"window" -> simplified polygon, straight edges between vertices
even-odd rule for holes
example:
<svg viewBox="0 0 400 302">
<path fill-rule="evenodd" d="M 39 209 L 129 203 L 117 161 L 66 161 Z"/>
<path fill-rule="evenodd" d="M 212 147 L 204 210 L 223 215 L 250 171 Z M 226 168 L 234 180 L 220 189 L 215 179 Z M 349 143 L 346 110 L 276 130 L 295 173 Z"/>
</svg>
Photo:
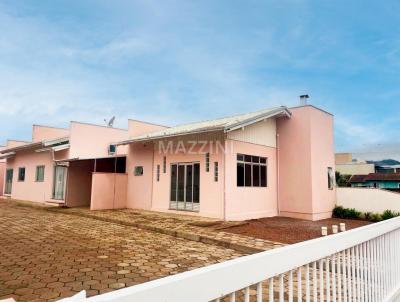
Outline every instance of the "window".
<svg viewBox="0 0 400 302">
<path fill-rule="evenodd" d="M 25 167 L 20 167 L 18 171 L 18 181 L 22 181 L 21 182 L 25 181 Z"/>
<path fill-rule="evenodd" d="M 205 155 L 205 164 L 206 172 L 209 172 L 210 160 L 210 155 L 211 154 L 207 153 Z"/>
<path fill-rule="evenodd" d="M 44 176 L 45 166 L 43 165 L 41 165 L 36 167 L 36 174 L 35 181 L 38 182 L 43 182 L 44 180 Z"/>
<path fill-rule="evenodd" d="M 157 182 L 159 182 L 160 178 L 160 165 L 157 165 L 157 169 L 156 173 L 157 177 Z"/>
<path fill-rule="evenodd" d="M 116 145 L 111 144 L 110 146 L 109 144 L 109 148 L 108 153 L 111 154 L 115 154 L 116 152 Z"/>
<path fill-rule="evenodd" d="M 333 190 L 334 184 L 334 176 L 333 169 L 332 167 L 328 167 L 328 189 Z"/>
<path fill-rule="evenodd" d="M 218 182 L 218 162 L 214 162 L 214 181 L 217 182 Z"/>
<path fill-rule="evenodd" d="M 267 187 L 267 158 L 263 157 L 240 154 L 237 154 L 237 187 Z"/>
<path fill-rule="evenodd" d="M 134 169 L 134 175 L 137 176 L 142 176 L 143 174 L 143 166 L 136 166 Z"/>
<path fill-rule="evenodd" d="M 166 173 L 166 156 L 164 156 L 163 159 L 163 173 Z"/>
</svg>

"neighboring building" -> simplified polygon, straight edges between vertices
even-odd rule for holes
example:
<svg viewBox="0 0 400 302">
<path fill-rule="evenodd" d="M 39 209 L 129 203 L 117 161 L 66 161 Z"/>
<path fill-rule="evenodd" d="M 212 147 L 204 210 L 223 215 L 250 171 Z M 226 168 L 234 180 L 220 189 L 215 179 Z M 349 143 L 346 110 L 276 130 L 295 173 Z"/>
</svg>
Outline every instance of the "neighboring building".
<svg viewBox="0 0 400 302">
<path fill-rule="evenodd" d="M 370 173 L 374 173 L 375 171 L 375 165 L 372 163 L 368 163 L 364 161 L 353 159 L 352 153 L 336 153 L 335 156 L 335 161 L 336 171 L 344 175 L 366 175 Z"/>
<path fill-rule="evenodd" d="M 383 173 L 371 173 L 367 175 L 354 175 L 350 178 L 349 182 L 352 187 L 368 187 L 386 189 L 396 190 L 400 189 L 400 174 L 396 174 L 392 173 L 393 174 Z"/>
<path fill-rule="evenodd" d="M 62 129 L 34 126 L 32 142 L 6 148 L 0 152 L 7 159 L 8 183 L 5 187 L 5 193 L 12 198 L 44 202 L 55 202 L 68 206 L 90 205 L 91 209 L 132 208 L 204 216 L 228 220 L 241 220 L 279 215 L 314 220 L 329 218 L 335 204 L 333 122 L 333 115 L 309 105 L 292 108 L 279 107 L 203 122 L 194 123 L 170 128 L 154 124 L 129 119 L 128 131 L 124 130 L 72 122 L 69 129 Z"/>
<path fill-rule="evenodd" d="M 6 147 L 0 151 L 0 158 L 6 159 L 6 173 L 4 189 L 4 195 L 16 199 L 40 202 L 49 202 L 62 204 L 68 206 L 90 205 L 92 172 L 113 172 L 117 170 L 125 173 L 125 154 L 123 148 L 121 154 L 109 151 L 110 143 L 116 139 L 126 139 L 128 131 L 124 130 L 76 122 L 70 122 L 70 129 L 64 129 L 37 125 L 33 125 L 32 136 L 32 142 L 8 141 Z"/>
<path fill-rule="evenodd" d="M 377 165 L 375 169 L 376 171 L 374 172 L 379 173 L 400 173 L 400 165 Z"/>
</svg>

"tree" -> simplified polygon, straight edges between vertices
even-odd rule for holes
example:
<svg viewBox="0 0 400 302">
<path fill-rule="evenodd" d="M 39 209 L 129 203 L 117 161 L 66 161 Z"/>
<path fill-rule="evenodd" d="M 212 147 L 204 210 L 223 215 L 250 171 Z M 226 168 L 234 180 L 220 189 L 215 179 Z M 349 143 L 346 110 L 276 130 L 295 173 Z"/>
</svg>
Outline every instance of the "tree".
<svg viewBox="0 0 400 302">
<path fill-rule="evenodd" d="M 336 179 L 336 183 L 338 187 L 348 187 L 349 185 L 349 183 L 348 182 L 351 176 L 352 175 L 347 175 L 339 173 L 341 172 L 336 171 L 335 174 Z"/>
</svg>

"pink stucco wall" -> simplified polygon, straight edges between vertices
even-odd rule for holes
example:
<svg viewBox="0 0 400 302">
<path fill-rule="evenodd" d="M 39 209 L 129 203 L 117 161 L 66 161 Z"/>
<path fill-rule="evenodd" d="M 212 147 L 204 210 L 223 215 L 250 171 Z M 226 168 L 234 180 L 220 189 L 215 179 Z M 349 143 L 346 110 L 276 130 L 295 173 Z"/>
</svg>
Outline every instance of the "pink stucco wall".
<svg viewBox="0 0 400 302">
<path fill-rule="evenodd" d="M 2 196 L 4 191 L 5 172 L 6 167 L 6 163 L 2 161 L 0 161 L 0 196 Z"/>
<path fill-rule="evenodd" d="M 241 220 L 275 216 L 277 215 L 277 181 L 276 148 L 249 143 L 227 140 L 226 165 L 225 171 L 226 175 L 226 182 L 225 186 L 226 196 L 226 220 Z M 237 187 L 237 153 L 266 157 L 268 162 L 267 171 L 267 187 Z"/>
<path fill-rule="evenodd" d="M 133 137 L 153 132 L 168 128 L 168 127 L 156 124 L 135 120 L 130 119 L 129 121 L 128 119 L 128 127 L 129 137 Z"/>
<path fill-rule="evenodd" d="M 11 140 L 7 140 L 6 147 L 7 149 L 10 148 L 21 146 L 30 143 L 25 141 Z"/>
<path fill-rule="evenodd" d="M 152 193 L 153 154 L 153 144 L 149 143 L 145 144 L 141 143 L 129 144 L 128 149 L 126 165 L 126 171 L 128 175 L 127 204 L 128 208 L 133 208 L 149 210 L 151 209 Z M 134 176 L 134 166 L 142 166 L 144 172 L 142 176 Z"/>
<path fill-rule="evenodd" d="M 113 143 L 128 139 L 128 131 L 126 130 L 101 126 L 76 122 L 70 122 L 70 142 L 69 157 L 72 158 L 81 158 L 80 159 L 108 157 L 108 146 Z M 121 145 L 118 149 L 118 154 L 126 154 L 126 147 Z"/>
<path fill-rule="evenodd" d="M 84 161 L 74 161 L 70 162 L 68 169 L 66 197 L 66 205 L 69 207 L 85 206 L 89 206 L 91 201 L 92 181 L 92 172 L 94 168 L 94 160 L 86 160 Z"/>
<path fill-rule="evenodd" d="M 32 140 L 33 142 L 37 142 L 47 140 L 55 139 L 63 137 L 67 137 L 69 134 L 69 129 L 58 128 L 46 126 L 37 125 L 33 125 L 32 130 Z"/>
<path fill-rule="evenodd" d="M 91 201 L 90 206 L 91 210 L 97 210 L 112 209 L 125 208 L 126 206 L 127 178 L 127 174 L 107 173 L 102 173 L 94 172 L 92 178 L 92 188 Z"/>
<path fill-rule="evenodd" d="M 315 220 L 330 217 L 335 201 L 335 190 L 328 190 L 327 171 L 327 167 L 334 167 L 333 130 L 333 116 L 312 106 L 303 106 L 290 109 L 292 113 L 291 119 L 283 118 L 278 119 L 277 128 L 278 135 L 279 187 L 278 199 L 279 198 L 280 215 L 285 216 Z"/>
<path fill-rule="evenodd" d="M 11 198 L 39 202 L 43 202 L 51 200 L 52 196 L 52 190 L 54 167 L 51 152 L 43 152 L 25 151 L 23 152 L 18 152 L 16 156 L 7 159 L 7 169 L 13 169 L 13 181 Z M 35 182 L 36 168 L 39 165 L 44 165 L 45 167 L 44 182 Z M 18 181 L 18 167 L 25 167 L 25 181 Z"/>
<path fill-rule="evenodd" d="M 334 176 L 335 165 L 334 150 L 334 145 L 333 116 L 323 111 L 314 109 L 315 110 L 311 110 L 311 138 L 312 174 L 313 217 L 313 219 L 317 220 L 331 217 L 332 211 L 336 203 L 336 186 L 334 185 L 332 190 L 328 189 L 328 184 L 327 167 L 332 167 Z"/>
<path fill-rule="evenodd" d="M 224 150 L 219 148 L 215 148 L 215 141 L 210 139 L 213 143 L 204 144 L 200 143 L 191 150 L 189 150 L 191 144 L 186 142 L 184 138 L 182 141 L 185 145 L 185 153 L 181 147 L 182 152 L 164 153 L 162 149 L 155 147 L 154 158 L 154 167 L 152 173 L 153 190 L 152 197 L 151 209 L 157 211 L 168 211 L 170 203 L 171 164 L 176 163 L 181 163 L 200 162 L 200 208 L 199 212 L 187 212 L 179 211 L 179 213 L 197 215 L 223 219 L 224 215 L 224 160 Z M 218 162 L 219 168 L 219 173 L 218 182 L 214 181 L 214 162 Z M 207 173 L 205 166 L 205 153 L 210 153 L 210 168 Z M 167 166 L 166 173 L 163 173 L 163 157 L 166 156 L 166 160 Z M 160 182 L 156 178 L 156 168 L 160 164 Z M 207 141 L 207 139 L 202 138 L 202 140 Z M 220 146 L 224 147 L 223 142 Z"/>
</svg>

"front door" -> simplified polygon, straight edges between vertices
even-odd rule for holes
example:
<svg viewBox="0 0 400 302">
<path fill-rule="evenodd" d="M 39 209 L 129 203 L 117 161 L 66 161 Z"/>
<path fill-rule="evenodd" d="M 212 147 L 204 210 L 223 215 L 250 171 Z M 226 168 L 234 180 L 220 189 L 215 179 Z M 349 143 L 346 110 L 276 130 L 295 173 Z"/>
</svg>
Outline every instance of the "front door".
<svg viewBox="0 0 400 302">
<path fill-rule="evenodd" d="M 13 169 L 7 169 L 6 172 L 6 178 L 4 194 L 11 194 L 12 190 L 13 171 Z"/>
<path fill-rule="evenodd" d="M 180 163 L 176 164 L 171 164 L 171 186 L 170 205 L 170 209 L 180 210 L 197 211 L 199 210 L 199 199 L 200 171 L 200 167 L 199 163 Z"/>
<path fill-rule="evenodd" d="M 54 174 L 53 195 L 53 199 L 62 200 L 64 200 L 65 194 L 66 181 L 67 167 L 61 166 L 55 166 Z"/>
</svg>

